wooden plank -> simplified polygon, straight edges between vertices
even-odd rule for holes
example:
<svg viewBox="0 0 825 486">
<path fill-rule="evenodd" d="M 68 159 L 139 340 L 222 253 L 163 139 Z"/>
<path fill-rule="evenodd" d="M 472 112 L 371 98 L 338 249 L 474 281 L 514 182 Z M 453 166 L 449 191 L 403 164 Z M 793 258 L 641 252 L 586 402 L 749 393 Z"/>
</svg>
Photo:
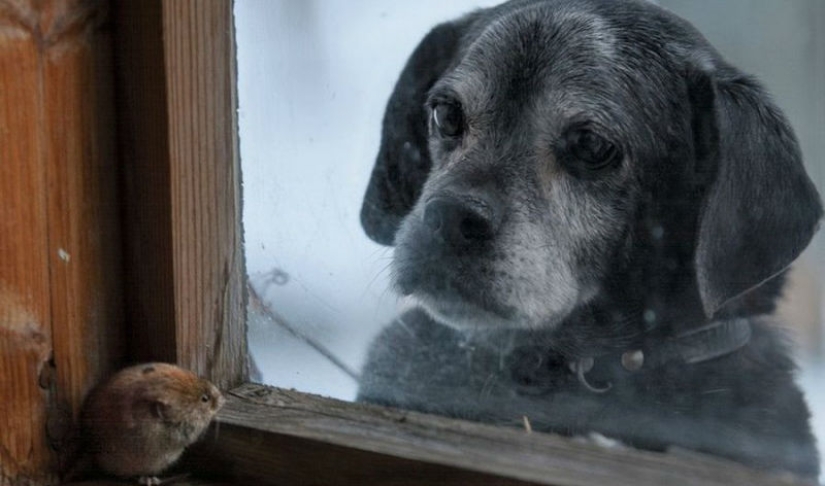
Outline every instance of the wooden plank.
<svg viewBox="0 0 825 486">
<path fill-rule="evenodd" d="M 51 480 L 59 462 L 71 452 L 73 422 L 86 391 L 119 360 L 121 312 L 119 210 L 117 194 L 109 34 L 106 30 L 106 2 L 102 0 L 41 1 L 29 0 L 0 0 L 0 163 L 0 350 L 0 403 L 0 484 L 44 483 Z"/>
<path fill-rule="evenodd" d="M 163 2 L 164 49 L 169 113 L 170 186 L 175 305 L 177 329 L 176 351 L 179 364 L 209 378 L 220 387 L 227 388 L 243 382 L 246 369 L 246 350 L 243 255 L 240 224 L 240 175 L 237 134 L 234 38 L 231 0 L 171 0 Z"/>
<path fill-rule="evenodd" d="M 248 484 L 282 486 L 295 484 L 328 485 L 413 486 L 417 485 L 462 486 L 470 485 L 489 486 L 526 486 L 532 483 L 466 469 L 398 457 L 286 435 L 278 435 L 231 425 L 221 424 L 217 433 L 218 440 L 199 445 L 192 451 L 194 456 L 185 466 L 188 470 L 197 471 L 207 477 L 224 475 L 230 471 L 236 484 Z"/>
<path fill-rule="evenodd" d="M 42 84 L 41 59 L 37 44 L 21 12 L 5 1 L 0 6 L 0 89 L 0 398 L 2 405 L 0 416 L 0 484 L 48 479 L 43 471 L 54 459 L 49 452 L 45 434 L 47 392 L 38 385 L 38 375 L 47 366 L 51 350 L 50 308 L 48 253 L 48 228 L 45 162 L 41 142 L 42 132 L 38 130 L 45 118 L 40 92 Z"/>
<path fill-rule="evenodd" d="M 243 382 L 246 375 L 246 345 L 243 292 L 243 255 L 240 225 L 240 188 L 237 134 L 233 29 L 230 0 L 193 1 L 189 0 L 142 0 L 138 2 L 116 2 L 118 93 L 120 152 L 125 168 L 127 235 L 127 308 L 132 361 L 172 361 L 207 377 L 225 389 Z"/>
<path fill-rule="evenodd" d="M 65 2 L 54 0 L 44 14 L 53 16 L 46 38 L 47 46 L 43 61 L 44 86 L 42 102 L 47 109 L 47 119 L 44 125 L 46 148 L 45 158 L 48 188 L 49 249 L 52 325 L 56 387 L 60 392 L 57 414 L 69 412 L 67 417 L 55 416 L 55 420 L 76 418 L 86 392 L 118 364 L 122 357 L 122 328 L 121 241 L 117 184 L 118 168 L 115 147 L 111 34 L 107 27 L 107 3 L 99 0 L 76 0 Z M 49 431 L 52 443 L 62 449 L 69 438 L 65 429 Z"/>
<path fill-rule="evenodd" d="M 561 486 L 605 484 L 635 486 L 671 484 L 713 486 L 805 485 L 788 475 L 776 475 L 750 469 L 737 463 L 691 453 L 653 453 L 621 447 L 605 448 L 591 442 L 380 407 L 355 404 L 289 391 L 248 384 L 234 390 L 220 414 L 218 427 L 200 453 L 204 471 L 211 464 L 222 470 L 235 471 L 238 477 L 266 484 L 426 484 L 448 478 L 451 484 L 539 484 Z"/>
</svg>

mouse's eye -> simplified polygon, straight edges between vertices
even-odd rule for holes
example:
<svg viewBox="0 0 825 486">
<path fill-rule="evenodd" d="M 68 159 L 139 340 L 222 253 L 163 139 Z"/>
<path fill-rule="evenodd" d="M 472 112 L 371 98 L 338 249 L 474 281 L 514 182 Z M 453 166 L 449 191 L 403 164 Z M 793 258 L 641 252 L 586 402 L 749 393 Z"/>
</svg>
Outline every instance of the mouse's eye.
<svg viewBox="0 0 825 486">
<path fill-rule="evenodd" d="M 204 393 L 200 398 L 201 402 L 206 403 L 207 403 L 211 400 L 211 396 L 207 393 Z"/>
<path fill-rule="evenodd" d="M 616 145 L 590 129 L 585 127 L 577 127 L 568 131 L 565 138 L 565 148 L 568 156 L 574 160 L 576 165 L 592 171 L 602 169 L 617 163 L 622 159 L 622 154 L 620 150 Z"/>
<path fill-rule="evenodd" d="M 438 102 L 432 108 L 432 118 L 434 125 L 438 132 L 443 137 L 454 138 L 459 136 L 463 133 L 464 127 L 464 118 L 461 107 L 458 103 L 450 102 Z"/>
</svg>

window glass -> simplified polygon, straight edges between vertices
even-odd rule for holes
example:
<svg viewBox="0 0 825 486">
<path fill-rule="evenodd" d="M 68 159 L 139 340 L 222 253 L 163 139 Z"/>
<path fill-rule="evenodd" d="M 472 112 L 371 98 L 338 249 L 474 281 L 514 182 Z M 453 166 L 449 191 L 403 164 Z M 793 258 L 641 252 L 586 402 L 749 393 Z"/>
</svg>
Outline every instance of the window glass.
<svg viewBox="0 0 825 486">
<path fill-rule="evenodd" d="M 249 344 L 256 378 L 264 383 L 347 400 L 366 400 L 519 427 L 533 419 L 540 429 L 578 434 L 592 426 L 606 436 L 622 436 L 627 427 L 602 408 L 630 402 L 625 419 L 645 422 L 651 431 L 627 440 L 645 448 L 661 449 L 674 442 L 703 451 L 707 438 L 688 431 L 717 427 L 723 446 L 708 451 L 737 458 L 737 452 L 775 436 L 798 461 L 787 468 L 810 473 L 805 445 L 766 426 L 753 414 L 753 437 L 743 418 L 763 404 L 759 389 L 728 378 L 766 360 L 781 369 L 784 355 L 747 352 L 780 327 L 788 331 L 815 432 L 825 438 L 824 366 L 825 236 L 820 231 L 806 247 L 815 209 L 806 205 L 807 180 L 825 190 L 825 22 L 825 4 L 818 0 L 733 2 L 662 0 L 657 3 L 692 23 L 722 57 L 666 21 L 631 12 L 618 20 L 580 6 L 548 14 L 534 4 L 533 13 L 461 15 L 501 3 L 496 0 L 389 2 L 374 0 L 239 0 L 235 2 L 244 234 L 249 293 Z M 650 376 L 645 386 L 657 390 L 685 388 L 685 401 L 659 407 L 622 389 L 626 376 Z M 794 143 L 772 111 L 773 104 L 786 116 L 799 143 L 806 175 L 794 173 Z M 684 380 L 668 363 L 695 360 L 690 371 L 708 369 L 699 381 Z M 406 63 L 433 26 L 458 19 L 447 31 L 433 32 L 428 51 Z M 651 55 L 667 43 L 689 66 Z M 758 78 L 773 101 L 739 75 L 740 71 Z M 730 175 L 717 158 L 742 159 Z M 774 275 L 794 261 L 783 289 Z M 394 379 L 404 383 L 397 397 L 384 396 Z M 805 415 L 790 398 L 782 413 Z M 618 252 L 634 263 L 618 272 Z M 720 368 L 715 365 L 734 356 L 737 364 Z M 701 398 L 730 394 L 728 402 Z M 753 452 L 769 468 L 771 456 Z M 580 329 L 557 337 L 576 322 Z M 416 295 L 422 287 L 436 298 Z"/>
<path fill-rule="evenodd" d="M 380 127 L 386 103 L 408 56 L 431 26 L 476 8 L 494 5 L 496 0 L 426 1 L 421 2 L 244 0 L 235 3 L 238 56 L 239 117 L 244 199 L 243 222 L 249 284 L 282 325 L 254 305 L 250 308 L 249 347 L 265 383 L 350 400 L 356 398 L 357 382 L 351 377 L 362 365 L 367 347 L 378 331 L 393 319 L 402 305 L 389 284 L 392 249 L 369 240 L 360 225 L 359 213 L 380 140 Z"/>
</svg>

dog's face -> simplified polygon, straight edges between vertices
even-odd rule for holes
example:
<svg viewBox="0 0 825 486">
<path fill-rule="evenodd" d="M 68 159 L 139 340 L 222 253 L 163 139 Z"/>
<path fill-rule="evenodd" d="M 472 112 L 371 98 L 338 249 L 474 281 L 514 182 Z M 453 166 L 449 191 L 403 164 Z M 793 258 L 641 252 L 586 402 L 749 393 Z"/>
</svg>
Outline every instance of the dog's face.
<svg viewBox="0 0 825 486">
<path fill-rule="evenodd" d="M 428 94 L 429 148 L 433 165 L 421 195 L 398 232 L 395 265 L 398 287 L 413 296 L 440 321 L 456 325 L 504 325 L 534 327 L 553 325 L 597 293 L 610 252 L 627 233 L 628 212 L 635 204 L 631 137 L 625 132 L 641 129 L 634 121 L 632 97 L 645 95 L 630 92 L 628 78 L 616 68 L 615 40 L 604 32 L 597 17 L 560 15 L 538 9 L 501 18 L 500 24 L 480 34 L 454 68 L 438 80 Z"/>
<path fill-rule="evenodd" d="M 816 193 L 804 173 L 790 128 L 757 87 L 720 59 L 688 25 L 652 5 L 632 2 L 515 1 L 435 28 L 412 55 L 388 107 L 381 150 L 361 215 L 365 228 L 375 240 L 395 243 L 394 272 L 397 289 L 414 298 L 440 322 L 459 327 L 553 328 L 580 307 L 614 290 L 618 279 L 637 288 L 636 294 L 623 288 L 624 298 L 665 301 L 675 296 L 693 295 L 708 314 L 784 269 L 809 241 L 821 211 Z"/>
</svg>

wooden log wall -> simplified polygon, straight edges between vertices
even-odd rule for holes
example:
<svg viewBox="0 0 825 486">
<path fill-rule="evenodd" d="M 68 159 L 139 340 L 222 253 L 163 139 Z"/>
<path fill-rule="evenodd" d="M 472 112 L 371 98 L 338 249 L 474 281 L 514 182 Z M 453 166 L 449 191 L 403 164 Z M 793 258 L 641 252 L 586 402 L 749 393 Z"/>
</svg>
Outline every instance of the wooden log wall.
<svg viewBox="0 0 825 486">
<path fill-rule="evenodd" d="M 47 484 L 54 481 L 54 472 L 62 466 L 73 444 L 73 423 L 87 390 L 120 361 L 122 316 L 119 218 L 111 46 L 106 0 L 0 0 L 0 485 Z"/>
</svg>

